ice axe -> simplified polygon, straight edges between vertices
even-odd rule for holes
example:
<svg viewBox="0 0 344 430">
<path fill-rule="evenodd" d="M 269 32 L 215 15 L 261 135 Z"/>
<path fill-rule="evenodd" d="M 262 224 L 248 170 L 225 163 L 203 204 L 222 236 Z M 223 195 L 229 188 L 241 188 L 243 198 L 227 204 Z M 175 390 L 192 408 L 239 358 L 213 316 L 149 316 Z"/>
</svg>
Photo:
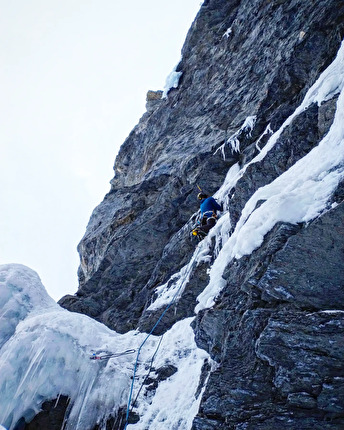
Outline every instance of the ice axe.
<svg viewBox="0 0 344 430">
<path fill-rule="evenodd" d="M 202 195 L 206 195 L 205 196 L 208 194 L 204 193 L 204 192 L 198 184 L 196 184 L 197 187 L 200 192 L 197 197 L 198 197 L 199 200 L 201 198 L 198 196 Z"/>
</svg>

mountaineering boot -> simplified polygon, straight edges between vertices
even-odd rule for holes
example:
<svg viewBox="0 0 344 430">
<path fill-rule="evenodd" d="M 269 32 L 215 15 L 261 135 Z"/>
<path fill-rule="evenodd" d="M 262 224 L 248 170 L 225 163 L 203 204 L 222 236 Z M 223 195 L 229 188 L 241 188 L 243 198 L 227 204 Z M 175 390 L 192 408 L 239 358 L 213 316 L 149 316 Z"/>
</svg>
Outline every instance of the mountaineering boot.
<svg viewBox="0 0 344 430">
<path fill-rule="evenodd" d="M 200 241 L 204 239 L 207 235 L 207 233 L 203 231 L 202 231 L 200 227 L 197 227 L 192 230 L 192 235 L 196 237 Z"/>
</svg>

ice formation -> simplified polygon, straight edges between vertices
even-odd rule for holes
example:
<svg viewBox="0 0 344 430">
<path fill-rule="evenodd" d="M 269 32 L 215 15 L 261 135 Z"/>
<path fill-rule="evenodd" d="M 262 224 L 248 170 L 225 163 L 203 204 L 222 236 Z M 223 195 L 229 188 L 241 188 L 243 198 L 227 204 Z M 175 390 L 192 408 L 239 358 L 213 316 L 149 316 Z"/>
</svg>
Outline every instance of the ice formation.
<svg viewBox="0 0 344 430">
<path fill-rule="evenodd" d="M 135 354 L 129 354 L 104 360 L 89 360 L 93 354 L 119 353 L 138 348 L 147 335 L 134 331 L 120 335 L 87 316 L 64 310 L 49 297 L 37 274 L 29 268 L 19 265 L 2 265 L 0 269 L 0 300 L 1 306 L 0 323 L 1 329 L 0 390 L 2 394 L 0 410 L 0 423 L 7 429 L 12 429 L 20 418 L 24 417 L 28 423 L 39 412 L 43 401 L 57 398 L 61 395 L 69 396 L 71 403 L 66 429 L 92 429 L 96 423 L 104 425 L 108 416 L 115 415 L 119 407 L 126 408 Z M 168 422 L 172 428 L 185 419 L 187 429 L 197 411 L 201 396 L 195 396 L 198 386 L 201 369 L 208 355 L 196 347 L 189 319 L 178 323 L 164 335 L 155 364 L 156 368 L 168 365 L 177 366 L 178 372 L 159 384 L 158 393 L 152 403 L 138 398 L 138 410 L 145 424 L 151 429 L 158 429 L 162 422 Z M 147 367 L 160 340 L 155 336 L 151 336 L 142 350 L 135 388 L 135 394 L 147 372 Z M 189 384 L 185 386 L 183 381 L 188 373 Z M 166 402 L 167 394 L 172 401 L 172 405 Z M 138 427 L 129 424 L 128 429 Z"/>
</svg>

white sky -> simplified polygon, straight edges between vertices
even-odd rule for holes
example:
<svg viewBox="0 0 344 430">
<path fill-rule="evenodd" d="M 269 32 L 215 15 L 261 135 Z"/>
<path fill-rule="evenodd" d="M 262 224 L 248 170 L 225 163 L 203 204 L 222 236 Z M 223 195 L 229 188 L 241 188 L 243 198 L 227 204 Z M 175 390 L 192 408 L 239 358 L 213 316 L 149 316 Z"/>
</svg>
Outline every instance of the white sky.
<svg viewBox="0 0 344 430">
<path fill-rule="evenodd" d="M 22 263 L 37 271 L 50 295 L 57 300 L 67 293 L 74 293 L 77 289 L 77 270 L 79 259 L 76 248 L 83 235 L 92 211 L 108 191 L 114 160 L 120 146 L 145 111 L 145 98 L 147 90 L 163 89 L 166 77 L 180 59 L 180 52 L 187 32 L 200 6 L 201 0 L 133 0 L 125 2 L 117 0 L 0 0 L 0 38 L 0 263 Z"/>
</svg>

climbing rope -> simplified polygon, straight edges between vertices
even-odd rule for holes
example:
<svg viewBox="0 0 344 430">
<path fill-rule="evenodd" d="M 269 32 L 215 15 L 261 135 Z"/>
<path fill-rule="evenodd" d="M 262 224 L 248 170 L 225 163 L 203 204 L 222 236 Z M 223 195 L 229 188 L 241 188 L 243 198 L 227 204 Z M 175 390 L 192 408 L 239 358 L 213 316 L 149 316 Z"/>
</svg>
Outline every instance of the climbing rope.
<svg viewBox="0 0 344 430">
<path fill-rule="evenodd" d="M 130 411 L 131 413 L 133 409 L 141 391 L 146 382 L 149 377 L 150 373 L 152 369 L 155 357 L 156 356 L 159 349 L 164 335 L 161 336 L 156 349 L 152 357 L 149 369 L 142 383 L 141 384 L 139 389 L 133 402 L 131 407 Z"/>
<path fill-rule="evenodd" d="M 131 386 L 127 405 L 126 420 L 124 430 L 126 430 L 128 423 L 130 411 L 133 409 L 131 407 L 130 409 L 131 403 L 136 373 L 137 372 L 138 362 L 141 350 L 144 345 L 148 339 L 152 334 L 156 328 L 163 318 L 166 313 L 169 309 L 174 303 L 178 295 L 190 273 L 194 265 L 190 265 L 190 267 L 185 276 L 183 281 L 172 298 L 170 302 L 166 307 L 153 327 L 141 344 L 138 349 L 135 363 Z M 152 361 L 153 361 L 156 354 L 159 348 L 161 343 L 161 339 L 155 352 L 154 353 Z M 196 261 L 200 250 L 200 246 L 197 251 L 195 256 L 194 261 Z M 139 396 L 137 395 L 133 404 L 133 406 Z M 143 384 L 142 384 L 139 391 L 141 391 Z M 144 383 L 147 378 L 146 376 Z"/>
</svg>

